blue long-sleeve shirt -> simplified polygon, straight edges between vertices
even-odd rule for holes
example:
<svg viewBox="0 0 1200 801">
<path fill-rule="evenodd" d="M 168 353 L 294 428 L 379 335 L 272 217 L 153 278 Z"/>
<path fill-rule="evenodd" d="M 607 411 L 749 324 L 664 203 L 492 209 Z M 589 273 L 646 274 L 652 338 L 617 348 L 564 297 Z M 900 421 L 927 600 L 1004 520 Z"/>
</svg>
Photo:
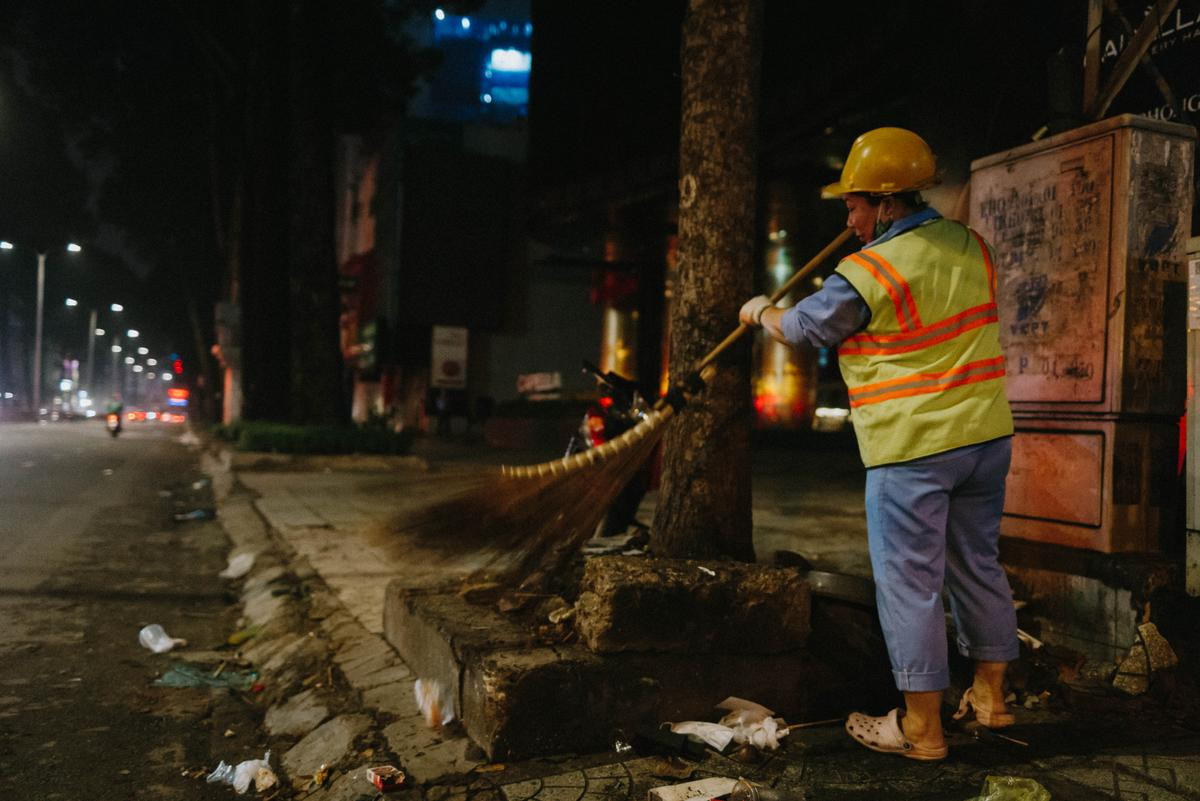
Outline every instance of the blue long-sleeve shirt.
<svg viewBox="0 0 1200 801">
<path fill-rule="evenodd" d="M 846 279 L 835 273 L 827 278 L 820 290 L 806 297 L 785 311 L 781 323 L 782 332 L 789 343 L 796 345 L 806 342 L 815 347 L 834 347 L 850 336 L 863 329 L 870 320 L 871 312 L 864 300 Z M 868 248 L 889 240 L 920 225 L 941 218 L 940 214 L 930 206 L 894 222 L 884 234 L 863 247 Z"/>
</svg>

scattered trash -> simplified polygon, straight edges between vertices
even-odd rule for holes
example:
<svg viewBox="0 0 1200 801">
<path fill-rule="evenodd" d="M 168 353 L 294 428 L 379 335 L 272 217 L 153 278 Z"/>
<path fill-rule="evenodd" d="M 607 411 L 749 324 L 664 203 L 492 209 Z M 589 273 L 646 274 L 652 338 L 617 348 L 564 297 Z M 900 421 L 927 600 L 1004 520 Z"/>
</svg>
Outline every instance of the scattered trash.
<svg viewBox="0 0 1200 801">
<path fill-rule="evenodd" d="M 236 767 L 221 760 L 218 766 L 206 779 L 206 783 L 221 783 L 230 784 L 239 795 L 244 793 L 249 789 L 250 781 L 254 782 L 255 790 L 260 793 L 276 785 L 278 780 L 269 764 L 270 751 L 268 750 L 261 760 L 249 760 L 239 763 Z"/>
<path fill-rule="evenodd" d="M 477 765 L 474 769 L 475 772 L 480 773 L 485 773 L 502 772 L 508 767 L 503 763 L 492 763 L 488 764 Z"/>
<path fill-rule="evenodd" d="M 716 577 L 717 573 L 713 570 L 704 566 L 698 566 L 697 569 L 706 575 L 710 577 Z"/>
<path fill-rule="evenodd" d="M 247 690 L 252 688 L 258 675 L 256 671 L 248 671 L 226 670 L 216 675 L 208 669 L 186 663 L 177 663 L 153 682 L 154 686 L 181 688 L 186 687 L 223 687 L 238 690 Z"/>
<path fill-rule="evenodd" d="M 1017 634 L 1019 641 L 1023 643 L 1033 650 L 1038 650 L 1044 647 L 1044 643 L 1039 639 L 1019 628 L 1017 630 Z"/>
<path fill-rule="evenodd" d="M 228 739 L 234 737 L 236 733 L 233 729 L 229 728 L 224 731 L 223 736 Z"/>
<path fill-rule="evenodd" d="M 685 721 L 672 724 L 671 729 L 674 733 L 696 736 L 716 751 L 722 752 L 734 738 L 734 730 L 730 727 L 715 723 L 695 721 Z"/>
<path fill-rule="evenodd" d="M 256 636 L 261 631 L 261 626 L 257 624 L 238 629 L 227 638 L 227 645 L 237 646 L 242 644 Z"/>
<path fill-rule="evenodd" d="M 186 512 L 178 512 L 173 515 L 173 519 L 177 522 L 181 522 L 195 520 L 211 520 L 215 518 L 215 511 L 210 508 L 199 508 Z"/>
<path fill-rule="evenodd" d="M 114 470 L 110 468 L 106 468 L 101 471 L 103 476 L 110 476 L 114 474 Z"/>
<path fill-rule="evenodd" d="M 443 687 L 440 681 L 432 679 L 417 679 L 414 685 L 414 691 L 418 705 L 427 724 L 433 728 L 440 728 L 444 725 L 454 720 L 453 702 L 448 693 Z"/>
<path fill-rule="evenodd" d="M 187 646 L 187 639 L 169 637 L 160 624 L 148 624 L 139 631 L 138 638 L 141 645 L 155 653 L 165 653 L 177 646 Z"/>
<path fill-rule="evenodd" d="M 168 498 L 172 497 L 173 493 L 169 490 L 163 489 L 158 492 L 158 496 L 162 498 Z"/>
<path fill-rule="evenodd" d="M 1178 657 L 1168 642 L 1161 634 L 1154 623 L 1147 622 L 1138 627 L 1138 641 L 1134 643 L 1127 656 L 1121 663 L 1113 679 L 1113 687 L 1131 695 L 1141 695 L 1149 690 L 1151 676 L 1155 671 L 1172 668 L 1178 665 L 1179 661 Z"/>
<path fill-rule="evenodd" d="M 633 750 L 633 746 L 628 742 L 619 739 L 614 742 L 613 749 L 614 753 L 621 755 L 630 754 Z"/>
<path fill-rule="evenodd" d="M 403 786 L 407 778 L 405 772 L 394 766 L 389 764 L 367 768 L 367 778 L 376 788 L 383 792 L 388 792 L 399 788 Z"/>
<path fill-rule="evenodd" d="M 723 797 L 731 793 L 736 784 L 736 780 L 722 777 L 714 777 L 685 783 L 651 788 L 648 792 L 648 801 L 690 801 L 704 799 L 715 799 Z"/>
<path fill-rule="evenodd" d="M 569 605 L 557 608 L 549 613 L 548 619 L 552 624 L 556 624 L 562 623 L 572 618 L 575 613 L 575 606 Z"/>
<path fill-rule="evenodd" d="M 806 795 L 803 791 L 782 791 L 764 787 L 739 777 L 728 797 L 728 801 L 805 801 Z"/>
<path fill-rule="evenodd" d="M 985 779 L 980 795 L 967 801 L 1050 801 L 1051 797 L 1050 793 L 1035 780 L 1023 777 L 1003 776 L 989 776 Z"/>
<path fill-rule="evenodd" d="M 257 554 L 253 552 L 244 552 L 231 557 L 228 562 L 227 567 L 218 574 L 219 578 L 230 579 L 237 579 L 247 574 L 253 566 Z"/>
<path fill-rule="evenodd" d="M 330 771 L 329 765 L 324 763 L 319 766 L 317 771 L 311 776 L 308 789 L 314 789 L 322 787 L 328 779 Z"/>
<path fill-rule="evenodd" d="M 643 727 L 634 731 L 633 749 L 639 756 L 679 756 L 695 761 L 702 760 L 706 753 L 704 742 L 685 735 L 666 730 Z"/>
<path fill-rule="evenodd" d="M 733 733 L 733 741 L 740 744 L 747 744 L 760 749 L 776 750 L 779 746 L 779 738 L 787 735 L 788 729 L 783 720 L 773 717 L 773 711 L 754 702 L 731 696 L 716 706 L 720 709 L 727 710 L 727 714 L 719 721 L 720 725 L 730 727 Z"/>
<path fill-rule="evenodd" d="M 201 490 L 205 488 L 211 484 L 210 480 L 206 478 L 203 478 L 193 482 L 191 486 L 193 490 Z"/>
<path fill-rule="evenodd" d="M 651 776 L 681 781 L 689 779 L 695 774 L 699 767 L 699 763 L 688 761 L 679 757 L 657 757 L 649 760 L 645 770 Z"/>
</svg>

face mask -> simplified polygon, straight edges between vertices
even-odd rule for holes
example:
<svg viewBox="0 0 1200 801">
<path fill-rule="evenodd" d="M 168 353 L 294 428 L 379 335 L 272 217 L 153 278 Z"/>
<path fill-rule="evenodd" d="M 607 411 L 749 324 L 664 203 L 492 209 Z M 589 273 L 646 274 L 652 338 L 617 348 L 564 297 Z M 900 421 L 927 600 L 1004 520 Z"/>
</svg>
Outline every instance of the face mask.
<svg viewBox="0 0 1200 801">
<path fill-rule="evenodd" d="M 891 220 L 884 221 L 880 219 L 882 208 L 882 203 L 877 208 L 876 219 L 873 230 L 873 239 L 877 239 L 885 233 L 893 225 Z"/>
</svg>

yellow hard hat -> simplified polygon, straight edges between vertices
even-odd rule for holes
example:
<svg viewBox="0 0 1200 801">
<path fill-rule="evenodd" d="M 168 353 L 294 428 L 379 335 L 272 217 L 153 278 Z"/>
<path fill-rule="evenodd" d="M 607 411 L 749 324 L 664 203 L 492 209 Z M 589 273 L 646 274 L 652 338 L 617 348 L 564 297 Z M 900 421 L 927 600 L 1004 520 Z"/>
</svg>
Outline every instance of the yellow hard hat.
<svg viewBox="0 0 1200 801">
<path fill-rule="evenodd" d="M 836 197 L 850 193 L 861 193 L 881 195 L 924 189 L 939 183 L 935 158 L 928 144 L 915 132 L 895 127 L 882 127 L 864 133 L 855 140 L 844 165 L 840 180 L 823 188 L 822 197 Z"/>
</svg>

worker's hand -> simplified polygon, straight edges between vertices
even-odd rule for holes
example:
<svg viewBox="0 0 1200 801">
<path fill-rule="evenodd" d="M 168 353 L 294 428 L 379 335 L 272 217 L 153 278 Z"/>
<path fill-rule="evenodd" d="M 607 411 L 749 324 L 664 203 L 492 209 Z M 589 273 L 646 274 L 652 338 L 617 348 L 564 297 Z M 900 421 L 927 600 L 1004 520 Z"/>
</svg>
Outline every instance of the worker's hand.
<svg viewBox="0 0 1200 801">
<path fill-rule="evenodd" d="M 746 302 L 741 308 L 739 315 L 740 322 L 746 325 L 753 326 L 760 326 L 763 312 L 768 308 L 774 305 L 770 299 L 764 295 L 759 295 Z"/>
</svg>

